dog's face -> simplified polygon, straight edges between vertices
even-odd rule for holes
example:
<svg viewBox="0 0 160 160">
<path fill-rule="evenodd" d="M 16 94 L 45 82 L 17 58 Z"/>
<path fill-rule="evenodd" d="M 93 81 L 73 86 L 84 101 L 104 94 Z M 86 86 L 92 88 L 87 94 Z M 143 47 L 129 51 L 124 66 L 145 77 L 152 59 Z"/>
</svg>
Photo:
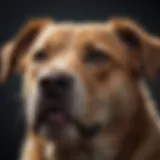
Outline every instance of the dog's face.
<svg viewBox="0 0 160 160">
<path fill-rule="evenodd" d="M 4 77 L 9 75 L 13 68 L 23 72 L 23 92 L 26 108 L 28 127 L 36 133 L 50 139 L 54 139 L 58 140 L 62 139 L 70 142 L 82 137 L 92 137 L 102 133 L 115 131 L 126 126 L 130 121 L 136 110 L 139 92 L 138 88 L 140 76 L 140 56 L 144 57 L 144 60 L 147 67 L 150 62 L 154 58 L 150 58 L 150 47 L 157 58 L 157 50 L 156 46 L 152 46 L 152 42 L 143 31 L 132 22 L 125 20 L 112 20 L 107 23 L 82 23 L 78 24 L 72 23 L 54 23 L 49 20 L 34 20 L 27 25 L 14 40 L 3 50 L 9 53 L 4 63 Z M 158 63 L 147 70 L 150 75 L 159 64 Z"/>
</svg>

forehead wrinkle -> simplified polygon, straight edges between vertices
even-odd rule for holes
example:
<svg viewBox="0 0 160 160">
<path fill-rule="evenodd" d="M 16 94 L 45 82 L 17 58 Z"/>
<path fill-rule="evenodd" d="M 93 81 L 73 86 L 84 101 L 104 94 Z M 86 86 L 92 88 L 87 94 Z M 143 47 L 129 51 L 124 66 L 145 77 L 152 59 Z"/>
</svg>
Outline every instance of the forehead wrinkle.
<svg viewBox="0 0 160 160">
<path fill-rule="evenodd" d="M 71 51 L 71 54 L 73 52 L 73 48 L 75 48 L 72 46 L 75 46 L 76 37 L 76 33 L 74 28 L 73 27 L 72 32 L 70 39 L 70 43 L 68 47 L 68 51 Z"/>
<path fill-rule="evenodd" d="M 117 62 L 122 66 L 125 66 L 127 60 L 126 49 L 122 43 L 121 43 L 112 29 L 112 26 L 110 25 L 105 25 L 107 24 L 100 26 L 94 28 L 93 26 L 88 26 L 84 28 L 76 28 L 76 41 L 80 42 L 80 48 L 87 43 L 91 43 L 94 47 L 100 49 L 108 54 Z"/>
<path fill-rule="evenodd" d="M 52 33 L 51 37 L 48 39 L 46 43 L 47 43 L 46 46 L 47 47 L 51 47 L 51 50 L 53 46 L 53 50 L 55 46 L 56 48 L 56 45 L 59 45 L 66 49 L 68 46 L 69 48 L 69 45 L 71 41 L 73 33 L 73 28 L 68 26 L 67 27 L 65 26 L 61 26 L 57 25 L 56 27 L 55 25 L 55 29 L 54 33 Z"/>
<path fill-rule="evenodd" d="M 49 40 L 44 40 L 43 46 L 40 47 L 42 47 L 46 45 L 50 39 L 50 38 L 55 36 L 56 38 L 56 33 L 59 31 L 63 38 L 63 32 L 66 33 L 68 32 L 69 34 L 67 36 L 66 43 L 68 43 L 65 47 L 65 52 L 67 52 L 67 54 L 72 54 L 77 51 L 78 48 L 75 48 L 77 42 L 78 44 L 81 38 L 82 40 L 82 44 L 80 44 L 80 48 L 81 47 L 87 43 L 87 38 L 89 42 L 90 42 L 96 47 L 104 49 L 111 56 L 118 61 L 122 63 L 125 63 L 126 56 L 125 55 L 123 52 L 124 52 L 124 48 L 123 46 L 117 38 L 115 34 L 112 29 L 112 26 L 108 25 L 105 23 L 98 24 L 90 23 L 57 23 L 53 24 L 52 23 L 50 34 L 47 39 Z M 37 38 L 36 43 L 39 41 Z M 47 30 L 47 28 L 45 28 L 44 31 Z M 64 40 L 62 37 L 62 41 L 64 42 Z M 51 45 L 52 43 L 52 39 L 50 43 Z M 99 38 L 99 37 L 103 37 L 104 38 Z M 33 52 L 32 48 L 31 51 Z M 105 36 L 106 34 L 106 38 Z M 117 49 L 118 47 L 118 51 Z"/>
<path fill-rule="evenodd" d="M 42 30 L 39 34 L 37 38 L 35 40 L 33 44 L 29 49 L 29 53 L 32 55 L 33 54 L 44 47 L 46 43 L 50 36 L 55 30 L 54 24 L 50 24 L 48 25 L 43 29 Z"/>
<path fill-rule="evenodd" d="M 74 55 L 75 51 L 73 51 L 75 40 L 75 33 L 73 29 L 74 28 L 65 28 L 63 25 L 60 29 L 59 26 L 56 26 L 56 30 L 55 32 L 56 34 L 59 30 L 61 35 L 62 34 L 63 37 L 63 30 L 66 34 L 67 31 L 69 31 L 67 37 L 66 42 L 64 42 L 66 44 L 63 49 L 64 50 L 59 50 L 58 54 L 55 58 L 54 56 L 53 62 L 52 60 L 50 64 L 52 69 L 53 66 L 53 68 L 57 68 L 62 69 L 66 71 L 68 66 L 70 65 L 72 60 L 72 56 Z M 57 42 L 61 44 L 61 40 L 60 42 Z M 52 36 L 54 36 L 53 33 Z M 62 40 L 64 41 L 64 39 Z M 52 40 L 51 41 L 52 43 Z"/>
<path fill-rule="evenodd" d="M 112 57 L 114 57 L 114 59 L 115 59 L 119 62 L 124 63 L 126 59 L 126 55 L 125 53 L 126 51 L 124 46 L 118 39 L 114 32 L 113 32 L 109 30 L 110 31 L 105 32 L 107 33 L 106 36 L 106 40 L 105 44 L 106 48 L 108 48 Z"/>
</svg>

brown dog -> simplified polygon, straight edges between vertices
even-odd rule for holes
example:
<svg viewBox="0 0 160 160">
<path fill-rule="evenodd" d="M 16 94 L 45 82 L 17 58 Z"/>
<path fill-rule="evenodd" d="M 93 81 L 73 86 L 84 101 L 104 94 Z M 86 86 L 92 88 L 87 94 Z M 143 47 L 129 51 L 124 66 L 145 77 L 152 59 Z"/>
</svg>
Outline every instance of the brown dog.
<svg viewBox="0 0 160 160">
<path fill-rule="evenodd" d="M 157 111 L 152 102 L 142 77 L 143 67 L 150 77 L 154 78 L 160 68 L 160 39 L 157 38 L 147 33 L 136 23 L 128 19 L 116 18 L 103 23 L 95 22 L 78 23 L 66 22 L 58 23 L 46 18 L 42 19 L 34 19 L 25 24 L 17 35 L 2 48 L 2 80 L 6 81 L 15 70 L 23 75 L 23 85 L 22 92 L 24 99 L 28 125 L 28 130 L 22 151 L 21 160 L 43 160 L 47 159 L 62 160 L 146 160 L 160 160 L 160 137 Z"/>
</svg>

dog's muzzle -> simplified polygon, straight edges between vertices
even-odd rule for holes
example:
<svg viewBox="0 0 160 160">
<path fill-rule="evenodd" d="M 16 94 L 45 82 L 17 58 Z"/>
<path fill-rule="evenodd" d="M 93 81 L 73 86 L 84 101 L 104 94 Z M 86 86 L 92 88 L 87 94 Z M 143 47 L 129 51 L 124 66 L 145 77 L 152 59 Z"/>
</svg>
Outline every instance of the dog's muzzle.
<svg viewBox="0 0 160 160">
<path fill-rule="evenodd" d="M 91 126 L 87 127 L 76 120 L 76 117 L 73 118 L 73 115 L 70 114 L 73 98 L 73 91 L 75 82 L 75 78 L 71 74 L 60 72 L 56 72 L 51 74 L 51 73 L 40 78 L 39 83 L 40 94 L 40 98 L 38 101 L 38 107 L 36 115 L 37 118 L 34 127 L 37 134 L 40 134 L 48 138 L 56 138 L 63 132 L 66 127 L 72 124 L 76 127 L 81 136 L 86 137 L 91 137 L 98 133 L 100 129 L 100 125 L 98 124 Z"/>
</svg>

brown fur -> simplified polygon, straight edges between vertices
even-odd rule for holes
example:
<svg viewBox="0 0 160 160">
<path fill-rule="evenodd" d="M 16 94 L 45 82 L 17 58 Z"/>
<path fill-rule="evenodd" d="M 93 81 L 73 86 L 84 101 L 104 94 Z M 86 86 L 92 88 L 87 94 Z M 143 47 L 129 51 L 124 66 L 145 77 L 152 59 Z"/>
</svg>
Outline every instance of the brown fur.
<svg viewBox="0 0 160 160">
<path fill-rule="evenodd" d="M 38 76 L 42 70 L 46 69 L 54 70 L 59 69 L 65 69 L 65 72 L 71 72 L 78 78 L 85 91 L 86 102 L 84 108 L 86 114 L 75 113 L 80 121 L 87 125 L 91 125 L 99 121 L 103 123 L 100 133 L 91 140 L 78 137 L 66 143 L 65 136 L 63 142 L 59 141 L 49 142 L 42 137 L 36 135 L 32 129 L 32 120 L 35 116 L 28 114 L 28 131 L 20 159 L 23 160 L 42 160 L 46 159 L 65 160 L 90 160 L 88 159 L 99 160 L 156 160 L 160 159 L 160 145 L 159 120 L 155 106 L 151 100 L 148 90 L 141 78 L 142 71 L 141 68 L 143 63 L 147 73 L 151 78 L 155 78 L 160 68 L 160 39 L 146 32 L 137 24 L 133 20 L 119 18 L 115 18 L 104 23 L 74 23 L 70 22 L 58 23 L 54 23 L 49 19 L 45 19 L 33 20 L 23 27 L 19 34 L 10 42 L 5 45 L 2 51 L 2 79 L 7 80 L 13 71 L 16 70 L 23 75 L 24 80 L 22 89 L 25 102 L 27 102 L 29 97 L 36 89 L 38 82 Z M 108 58 L 107 63 L 101 64 L 97 66 L 96 64 L 88 65 L 83 60 L 88 50 L 86 48 L 92 49 L 93 48 L 102 51 Z M 47 60 L 41 64 L 37 64 L 32 60 L 37 51 L 43 49 L 48 56 Z M 49 26 L 54 26 L 47 38 L 39 37 L 42 32 L 47 30 Z M 42 41 L 39 49 L 37 47 L 41 39 Z"/>
</svg>

